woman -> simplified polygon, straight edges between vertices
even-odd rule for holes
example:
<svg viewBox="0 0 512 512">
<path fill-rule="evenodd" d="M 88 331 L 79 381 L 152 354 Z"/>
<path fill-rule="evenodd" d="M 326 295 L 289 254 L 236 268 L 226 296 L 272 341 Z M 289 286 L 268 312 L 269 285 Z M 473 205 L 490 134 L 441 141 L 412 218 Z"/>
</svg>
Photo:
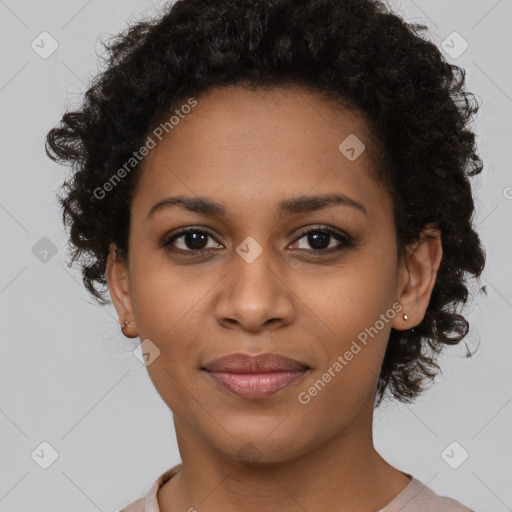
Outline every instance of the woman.
<svg viewBox="0 0 512 512">
<path fill-rule="evenodd" d="M 80 111 L 67 113 L 46 138 L 49 157 L 74 168 L 60 201 L 74 254 L 81 262 L 85 286 L 100 303 L 106 303 L 106 284 L 125 336 L 140 338 L 144 363 L 157 390 L 172 412 L 182 462 L 158 477 L 147 495 L 122 510 L 126 512 L 308 510 L 366 511 L 469 511 L 455 499 L 438 496 L 420 481 L 387 463 L 375 450 L 372 439 L 372 413 L 386 395 L 410 403 L 436 375 L 440 350 L 465 338 L 469 322 L 453 308 L 467 301 L 466 276 L 479 277 L 486 257 L 472 223 L 474 206 L 469 178 L 483 169 L 468 122 L 479 107 L 465 88 L 464 70 L 447 63 L 434 45 L 417 34 L 426 28 L 406 23 L 376 0 L 181 0 L 166 8 L 157 19 L 138 22 L 110 43 L 107 66 L 88 91 Z"/>
</svg>

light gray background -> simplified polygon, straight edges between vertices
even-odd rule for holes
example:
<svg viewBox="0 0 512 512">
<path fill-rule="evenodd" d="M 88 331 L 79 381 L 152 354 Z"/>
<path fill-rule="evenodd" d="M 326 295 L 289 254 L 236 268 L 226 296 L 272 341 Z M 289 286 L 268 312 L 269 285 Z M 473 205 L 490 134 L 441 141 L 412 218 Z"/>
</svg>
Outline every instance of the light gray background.
<svg viewBox="0 0 512 512">
<path fill-rule="evenodd" d="M 115 34 L 141 14 L 150 14 L 164 2 L 77 0 L 0 0 L 0 53 L 1 162 L 0 213 L 1 243 L 0 288 L 0 511 L 116 511 L 145 494 L 158 475 L 180 461 L 173 430 L 171 414 L 154 389 L 145 368 L 132 354 L 138 341 L 123 338 L 113 309 L 94 306 L 81 285 L 79 271 L 66 267 L 65 238 L 54 193 L 64 178 L 65 169 L 51 162 L 44 153 L 44 134 L 59 121 L 65 107 L 75 105 L 97 67 L 98 38 Z M 472 327 L 467 341 L 473 349 L 480 339 L 481 347 L 472 359 L 465 359 L 463 346 L 450 349 L 442 361 L 443 373 L 436 386 L 414 405 L 388 404 L 375 413 L 375 446 L 390 463 L 412 474 L 439 493 L 453 496 L 477 511 L 512 511 L 512 444 L 510 438 L 512 419 L 511 327 L 512 277 L 510 266 L 512 205 L 511 144 L 512 85 L 510 69 L 512 1 L 406 0 L 391 5 L 407 19 L 426 22 L 438 47 L 455 30 L 470 44 L 461 57 L 447 59 L 467 69 L 468 87 L 484 102 L 475 126 L 486 170 L 474 183 L 477 202 L 478 228 L 487 251 L 487 265 L 482 283 L 487 285 L 489 296 L 478 295 L 468 310 Z M 60 46 L 48 59 L 42 59 L 30 46 L 43 30 L 49 32 Z M 469 458 L 457 469 L 450 468 L 440 454 L 454 440 L 469 452 Z M 57 460 L 45 471 L 30 456 L 43 440 L 51 444 L 59 454 Z M 58 253 L 43 264 L 31 250 L 45 236 L 56 245 Z"/>
</svg>

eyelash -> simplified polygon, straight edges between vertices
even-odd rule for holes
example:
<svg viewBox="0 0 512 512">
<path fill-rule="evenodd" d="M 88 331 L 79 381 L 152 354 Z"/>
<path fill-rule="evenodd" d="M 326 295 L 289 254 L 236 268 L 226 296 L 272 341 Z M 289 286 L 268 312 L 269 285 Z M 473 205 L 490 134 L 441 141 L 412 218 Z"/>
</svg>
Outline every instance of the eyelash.
<svg viewBox="0 0 512 512">
<path fill-rule="evenodd" d="M 330 255 L 330 254 L 355 247 L 355 244 L 352 238 L 328 226 L 315 226 L 312 228 L 302 233 L 291 243 L 293 244 L 312 233 L 326 233 L 341 242 L 341 246 L 322 250 L 314 249 L 309 250 L 305 249 L 297 249 L 300 251 L 305 251 L 310 254 L 321 255 Z M 208 229 L 202 228 L 191 227 L 179 231 L 163 242 L 162 246 L 168 251 L 174 253 L 193 253 L 196 255 L 200 255 L 211 252 L 213 249 L 204 249 L 196 250 L 192 249 L 186 250 L 173 248 L 172 245 L 175 241 L 188 233 L 202 233 L 207 235 L 215 240 L 214 236 Z"/>
</svg>

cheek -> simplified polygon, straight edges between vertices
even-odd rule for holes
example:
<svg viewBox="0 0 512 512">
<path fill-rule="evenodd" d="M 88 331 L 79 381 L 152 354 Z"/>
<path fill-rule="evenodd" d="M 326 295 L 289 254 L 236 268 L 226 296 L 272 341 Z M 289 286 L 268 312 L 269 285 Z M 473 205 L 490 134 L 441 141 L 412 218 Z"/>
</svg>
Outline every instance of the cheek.
<svg viewBox="0 0 512 512">
<path fill-rule="evenodd" d="M 338 272 L 332 273 L 322 283 L 315 286 L 313 280 L 308 286 L 309 292 L 319 311 L 323 311 L 323 315 L 333 327 L 333 331 L 356 336 L 359 332 L 375 323 L 392 305 L 395 288 L 395 283 L 393 279 L 395 273 L 392 262 L 383 255 L 379 258 L 372 254 L 371 260 L 361 253 L 348 264 L 340 268 Z"/>
<path fill-rule="evenodd" d="M 131 293 L 140 341 L 149 339 L 159 350 L 158 358 L 151 364 L 147 366 L 147 370 L 155 386 L 166 402 L 174 396 L 180 396 L 182 383 L 186 382 L 185 388 L 192 393 L 195 385 L 193 373 L 197 370 L 195 366 L 201 343 L 205 341 L 205 324 L 211 316 L 211 294 L 218 279 L 212 272 L 201 272 L 193 266 L 172 266 L 160 258 L 139 258 L 133 257 L 131 269 Z"/>
<path fill-rule="evenodd" d="M 337 377 L 332 381 L 345 381 L 344 386 L 360 385 L 361 379 L 365 379 L 369 385 L 378 376 L 386 348 L 393 318 L 397 314 L 393 307 L 394 277 L 393 262 L 383 254 L 368 261 L 361 257 L 356 264 L 345 267 L 329 281 L 329 286 L 321 295 L 319 287 L 310 292 L 312 297 L 317 296 L 314 309 L 329 328 L 323 343 L 328 355 L 328 361 L 324 361 L 325 370 L 332 366 L 341 356 L 343 371 L 335 372 Z"/>
<path fill-rule="evenodd" d="M 206 319 L 204 310 L 208 296 L 208 292 L 215 284 L 214 276 L 207 272 L 200 272 L 194 265 L 184 266 L 173 266 L 162 257 L 156 258 L 152 259 L 135 258 L 131 267 L 131 295 L 140 336 L 148 337 L 163 342 L 167 339 L 182 336 L 185 332 L 189 338 L 199 332 L 201 328 L 200 321 Z"/>
</svg>

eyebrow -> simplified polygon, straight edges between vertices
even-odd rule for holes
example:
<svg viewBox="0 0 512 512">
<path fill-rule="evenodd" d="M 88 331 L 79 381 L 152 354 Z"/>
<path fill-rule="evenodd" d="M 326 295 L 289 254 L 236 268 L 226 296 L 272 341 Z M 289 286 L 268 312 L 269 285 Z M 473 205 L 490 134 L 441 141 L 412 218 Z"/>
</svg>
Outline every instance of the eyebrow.
<svg viewBox="0 0 512 512">
<path fill-rule="evenodd" d="M 369 218 L 369 214 L 363 204 L 343 194 L 338 193 L 310 196 L 299 196 L 281 201 L 279 205 L 280 216 L 283 216 L 319 210 L 334 205 L 340 205 L 354 208 L 362 212 Z M 157 212 L 176 206 L 181 207 L 189 211 L 208 215 L 221 216 L 226 216 L 227 212 L 224 206 L 217 202 L 201 197 L 193 197 L 177 196 L 164 198 L 153 205 L 148 213 L 148 217 L 152 217 Z"/>
</svg>

